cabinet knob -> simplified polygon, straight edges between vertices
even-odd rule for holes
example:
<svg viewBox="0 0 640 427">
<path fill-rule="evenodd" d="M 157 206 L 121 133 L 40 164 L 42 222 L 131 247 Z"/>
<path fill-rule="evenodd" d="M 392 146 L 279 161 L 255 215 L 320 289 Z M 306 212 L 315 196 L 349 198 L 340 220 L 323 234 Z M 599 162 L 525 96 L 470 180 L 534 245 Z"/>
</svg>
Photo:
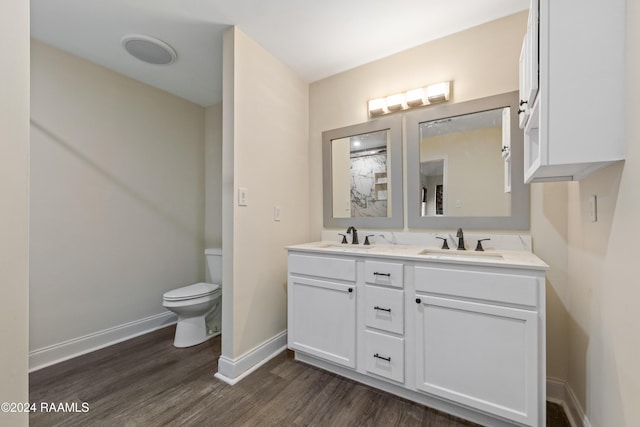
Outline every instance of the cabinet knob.
<svg viewBox="0 0 640 427">
<path fill-rule="evenodd" d="M 421 299 L 420 298 L 416 298 L 416 303 L 420 304 L 421 303 Z"/>
<path fill-rule="evenodd" d="M 519 105 L 521 106 L 525 104 L 528 104 L 528 101 L 524 100 L 520 100 Z"/>
<path fill-rule="evenodd" d="M 348 292 L 351 293 L 353 292 L 353 288 L 349 287 L 351 288 L 348 288 Z"/>
<path fill-rule="evenodd" d="M 519 114 L 524 113 L 527 111 L 524 109 L 519 108 L 517 113 Z"/>
</svg>

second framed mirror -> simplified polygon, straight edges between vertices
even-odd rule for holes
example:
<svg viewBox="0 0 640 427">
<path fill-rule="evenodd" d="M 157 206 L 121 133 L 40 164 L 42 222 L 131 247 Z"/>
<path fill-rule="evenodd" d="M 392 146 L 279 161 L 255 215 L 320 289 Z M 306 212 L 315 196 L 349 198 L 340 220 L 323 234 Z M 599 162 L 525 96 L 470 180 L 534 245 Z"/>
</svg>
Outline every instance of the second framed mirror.
<svg viewBox="0 0 640 427">
<path fill-rule="evenodd" d="M 455 104 L 443 105 L 408 113 L 406 117 L 407 139 L 407 203 L 409 228 L 434 228 L 505 229 L 520 230 L 529 228 L 529 186 L 524 184 L 523 171 L 523 135 L 517 124 L 518 93 L 513 92 Z"/>
</svg>

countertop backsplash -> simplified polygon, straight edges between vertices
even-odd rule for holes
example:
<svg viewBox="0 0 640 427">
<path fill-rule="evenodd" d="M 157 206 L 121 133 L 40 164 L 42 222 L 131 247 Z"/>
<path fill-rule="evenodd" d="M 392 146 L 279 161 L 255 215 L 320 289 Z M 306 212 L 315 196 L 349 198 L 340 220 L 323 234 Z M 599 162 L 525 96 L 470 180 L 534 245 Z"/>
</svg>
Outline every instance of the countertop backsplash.
<svg viewBox="0 0 640 427">
<path fill-rule="evenodd" d="M 448 230 L 425 232 L 411 232 L 365 229 L 357 229 L 360 244 L 364 243 L 366 235 L 374 235 L 369 238 L 370 243 L 384 245 L 390 244 L 413 245 L 436 247 L 441 247 L 442 241 L 436 237 L 447 237 L 448 244 L 451 249 L 455 250 L 457 246 L 456 230 Z M 500 234 L 493 232 L 484 233 L 473 230 L 468 232 L 463 229 L 465 245 L 467 250 L 474 250 L 479 239 L 492 239 L 483 243 L 483 247 L 487 249 L 532 252 L 532 237 L 527 234 Z M 342 238 L 339 234 L 346 234 L 345 230 L 329 229 L 323 229 L 321 233 L 321 240 L 341 242 Z M 351 243 L 351 236 L 347 234 L 347 239 Z"/>
</svg>

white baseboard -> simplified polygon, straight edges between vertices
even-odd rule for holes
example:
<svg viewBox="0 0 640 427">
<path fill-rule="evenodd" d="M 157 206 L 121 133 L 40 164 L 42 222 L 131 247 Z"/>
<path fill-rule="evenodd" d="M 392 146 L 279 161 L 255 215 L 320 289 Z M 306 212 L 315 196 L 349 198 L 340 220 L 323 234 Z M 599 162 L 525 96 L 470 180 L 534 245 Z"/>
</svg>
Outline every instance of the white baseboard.
<svg viewBox="0 0 640 427">
<path fill-rule="evenodd" d="M 112 345 L 153 331 L 176 323 L 178 317 L 173 313 L 169 311 L 162 313 L 114 327 L 38 349 L 29 352 L 29 372 L 33 372 L 38 370 L 84 354 L 92 352 Z"/>
<path fill-rule="evenodd" d="M 591 424 L 583 410 L 570 386 L 564 381 L 551 378 L 547 378 L 547 400 L 553 403 L 559 404 L 563 409 L 572 427 L 591 427 Z"/>
<path fill-rule="evenodd" d="M 214 376 L 228 384 L 233 385 L 237 383 L 286 349 L 287 343 L 287 331 L 285 330 L 237 358 L 233 359 L 222 356 L 218 359 L 218 371 Z"/>
</svg>

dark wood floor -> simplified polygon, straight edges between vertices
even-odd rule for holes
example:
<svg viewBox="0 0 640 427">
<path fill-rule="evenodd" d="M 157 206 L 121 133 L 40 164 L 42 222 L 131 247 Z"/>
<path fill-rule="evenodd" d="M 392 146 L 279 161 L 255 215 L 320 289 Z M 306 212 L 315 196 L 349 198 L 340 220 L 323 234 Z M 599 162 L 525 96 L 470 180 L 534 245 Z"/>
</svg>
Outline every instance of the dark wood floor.
<svg viewBox="0 0 640 427">
<path fill-rule="evenodd" d="M 169 327 L 30 374 L 30 401 L 39 408 L 41 402 L 59 404 L 76 402 L 80 413 L 36 412 L 29 414 L 31 426 L 252 426 L 475 426 L 470 423 L 293 360 L 286 351 L 234 386 L 229 386 L 213 377 L 220 352 L 220 339 L 216 338 L 193 348 L 177 349 L 172 346 L 174 327 Z M 548 404 L 548 426 L 570 426 L 559 407 Z M 82 412 L 81 402 L 89 403 L 89 412 Z"/>
</svg>

